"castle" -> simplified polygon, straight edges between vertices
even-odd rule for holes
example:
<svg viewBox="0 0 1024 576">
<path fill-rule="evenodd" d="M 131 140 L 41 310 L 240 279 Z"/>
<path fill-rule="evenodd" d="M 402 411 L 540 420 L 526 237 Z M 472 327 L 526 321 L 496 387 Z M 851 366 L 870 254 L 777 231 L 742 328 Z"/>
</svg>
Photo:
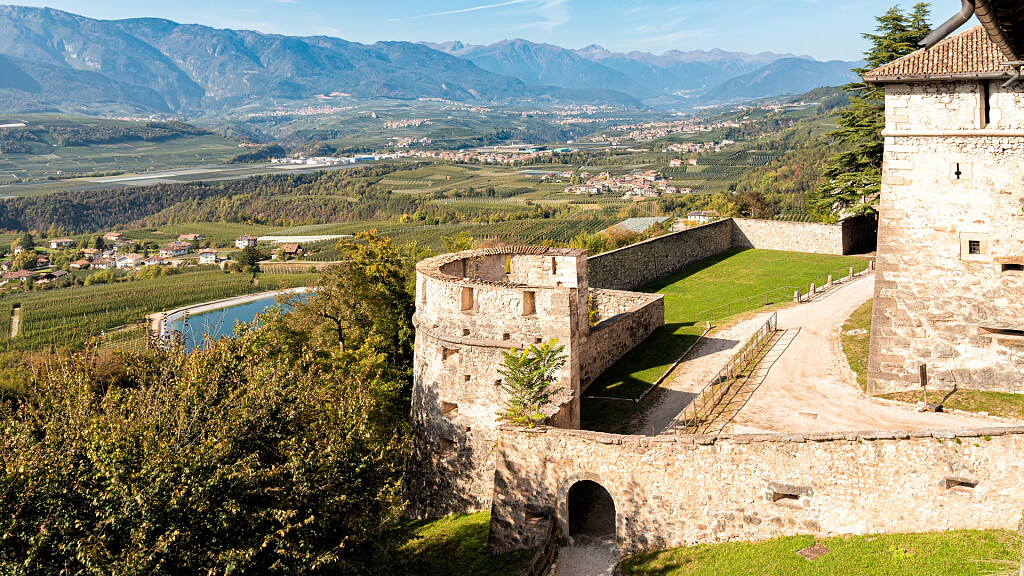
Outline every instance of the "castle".
<svg viewBox="0 0 1024 576">
<path fill-rule="evenodd" d="M 661 296 L 628 291 L 736 246 L 825 253 L 853 253 L 874 242 L 868 221 L 850 221 L 841 226 L 729 219 L 664 236 L 589 259 L 584 251 L 533 247 L 476 250 L 427 259 L 417 266 L 416 350 L 412 414 L 414 439 L 408 484 L 412 512 L 418 516 L 491 509 L 489 549 L 494 552 L 541 546 L 554 534 L 566 539 L 580 534 L 612 536 L 622 551 L 795 534 L 833 534 L 1017 527 L 1024 501 L 1024 429 L 999 420 L 976 428 L 808 432 L 794 429 L 771 433 L 698 435 L 667 431 L 655 436 L 625 436 L 580 430 L 580 398 L 589 383 L 665 321 Z M 873 72 L 868 80 L 887 84 L 887 129 L 871 359 L 871 385 L 874 391 L 904 389 L 916 382 L 917 367 L 926 361 L 938 381 L 1019 391 L 1022 359 L 1016 337 L 1023 311 L 1021 201 L 1015 180 L 1021 173 L 1024 110 L 1018 87 L 978 83 L 979 62 L 992 62 L 992 30 L 978 28 Z M 546 426 L 527 430 L 497 425 L 496 414 L 503 402 L 499 370 L 503 351 L 557 338 L 569 359 L 558 374 Z M 921 62 L 954 62 L 975 79 L 921 73 Z M 593 309 L 601 322 L 591 326 L 589 311 Z M 988 8 L 998 0 L 978 0 Z"/>
<path fill-rule="evenodd" d="M 1024 167 L 1024 89 L 1019 80 L 1024 41 L 1006 35 L 1003 28 L 1013 21 L 1008 2 L 989 1 L 981 4 L 1000 6 L 1007 18 L 996 20 L 997 12 L 978 13 L 984 24 L 872 71 L 865 81 L 885 87 L 886 113 L 884 162 L 879 218 L 878 272 L 869 364 L 870 390 L 873 394 L 921 388 L 921 366 L 926 365 L 927 382 L 931 387 L 994 390 L 1024 393 L 1024 191 L 1020 188 Z"/>
</svg>

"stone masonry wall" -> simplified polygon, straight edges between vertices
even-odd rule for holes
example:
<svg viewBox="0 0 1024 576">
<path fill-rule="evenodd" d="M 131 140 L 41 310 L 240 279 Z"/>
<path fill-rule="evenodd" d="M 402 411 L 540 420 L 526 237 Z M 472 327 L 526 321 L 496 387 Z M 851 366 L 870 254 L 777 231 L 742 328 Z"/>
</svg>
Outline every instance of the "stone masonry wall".
<svg viewBox="0 0 1024 576">
<path fill-rule="evenodd" d="M 728 250 L 732 245 L 732 224 L 730 220 L 723 220 L 662 236 L 589 258 L 588 263 L 590 287 L 618 290 L 631 290 L 668 275 L 684 267 Z"/>
<path fill-rule="evenodd" d="M 980 127 L 977 83 L 919 85 L 891 85 L 886 88 L 887 123 L 881 200 L 879 210 L 879 241 L 874 313 L 869 362 L 869 392 L 880 393 L 919 388 L 919 366 L 927 364 L 931 387 L 994 390 L 1024 393 L 1024 190 L 1020 187 L 1024 166 L 1024 133 L 1002 133 L 991 125 L 1018 128 L 1023 120 L 1024 89 L 1018 87 L 1008 94 L 992 83 L 994 105 L 988 130 Z"/>
<path fill-rule="evenodd" d="M 764 249 L 826 254 L 852 254 L 874 251 L 875 221 L 858 217 L 840 225 L 766 220 L 727 219 L 669 234 L 588 258 L 590 287 L 620 290 L 632 290 L 673 273 L 689 265 L 722 253 L 734 247 Z"/>
<path fill-rule="evenodd" d="M 735 218 L 732 239 L 732 247 L 778 250 L 825 254 L 844 254 L 843 230 L 841 226 L 817 223 L 743 219 Z"/>
<path fill-rule="evenodd" d="M 577 482 L 590 479 L 604 487 L 614 499 L 618 547 L 628 551 L 737 540 L 760 540 L 777 536 L 803 534 L 822 535 L 914 532 L 961 529 L 1015 529 L 1024 502 L 1024 427 L 977 430 L 822 434 L 815 435 L 679 436 L 638 437 L 551 429 L 502 431 L 499 437 L 489 548 L 493 552 L 532 547 L 543 541 L 530 519 L 553 516 L 567 536 L 569 489 Z"/>
<path fill-rule="evenodd" d="M 430 516 L 483 509 L 490 504 L 494 465 L 492 449 L 497 428 L 497 413 L 506 398 L 500 386 L 502 352 L 557 338 L 569 361 L 557 375 L 553 425 L 570 428 L 579 426 L 579 380 L 581 352 L 589 325 L 587 317 L 586 255 L 580 251 L 529 248 L 475 251 L 461 255 L 447 255 L 421 262 L 417 268 L 417 300 L 413 395 L 412 399 L 413 451 L 406 479 L 412 514 Z M 530 278 L 536 285 L 510 283 Z"/>
<path fill-rule="evenodd" d="M 625 354 L 642 342 L 656 329 L 664 324 L 664 295 L 595 289 L 591 293 L 591 297 L 599 312 L 600 323 L 592 328 L 587 338 L 581 363 L 580 386 L 582 393 L 599 376 Z"/>
</svg>

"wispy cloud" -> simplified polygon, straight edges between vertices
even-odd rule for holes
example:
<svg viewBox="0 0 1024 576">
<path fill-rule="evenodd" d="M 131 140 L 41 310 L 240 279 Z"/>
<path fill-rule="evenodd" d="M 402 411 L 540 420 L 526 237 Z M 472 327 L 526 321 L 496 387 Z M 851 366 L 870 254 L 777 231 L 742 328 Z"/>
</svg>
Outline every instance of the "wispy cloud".
<svg viewBox="0 0 1024 576">
<path fill-rule="evenodd" d="M 414 20 L 433 17 L 457 14 L 478 11 L 531 2 L 535 0 L 511 0 L 509 1 L 493 4 L 483 5 L 460 9 L 423 14 L 404 18 L 392 18 L 384 21 Z"/>
<path fill-rule="evenodd" d="M 533 9 L 529 11 L 536 15 L 539 18 L 533 22 L 526 24 L 521 28 L 540 28 L 550 33 L 555 28 L 569 22 L 571 18 L 570 5 L 570 0 L 542 0 L 535 3 Z"/>
</svg>

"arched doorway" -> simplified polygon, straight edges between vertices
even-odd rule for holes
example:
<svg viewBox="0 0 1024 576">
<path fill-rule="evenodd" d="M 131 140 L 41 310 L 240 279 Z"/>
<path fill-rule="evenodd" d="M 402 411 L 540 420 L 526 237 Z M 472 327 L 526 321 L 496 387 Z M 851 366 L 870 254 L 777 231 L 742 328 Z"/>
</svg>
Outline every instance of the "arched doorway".
<svg viewBox="0 0 1024 576">
<path fill-rule="evenodd" d="M 614 501 L 610 493 L 602 486 L 596 482 L 589 480 L 581 480 L 572 485 L 569 490 L 567 499 L 569 535 L 577 541 L 581 537 L 599 539 L 614 539 L 616 532 L 616 514 Z"/>
</svg>

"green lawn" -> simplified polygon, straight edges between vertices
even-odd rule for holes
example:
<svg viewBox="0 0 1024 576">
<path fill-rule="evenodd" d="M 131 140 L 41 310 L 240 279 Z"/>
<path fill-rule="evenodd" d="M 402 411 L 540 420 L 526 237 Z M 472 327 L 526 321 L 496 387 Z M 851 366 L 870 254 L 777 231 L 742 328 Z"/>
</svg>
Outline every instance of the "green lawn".
<svg viewBox="0 0 1024 576">
<path fill-rule="evenodd" d="M 973 412 L 983 412 L 1005 418 L 1024 420 L 1024 394 L 986 391 L 958 390 L 952 393 L 936 390 L 928 391 L 926 396 L 919 390 L 880 395 L 879 397 L 909 403 L 916 403 L 926 399 L 927 403 L 942 402 L 946 409 Z M 842 327 L 841 343 L 849 364 L 857 376 L 857 380 L 862 389 L 866 391 L 867 377 L 867 362 L 869 353 L 870 329 L 872 318 L 873 301 L 869 301 L 852 313 Z"/>
<path fill-rule="evenodd" d="M 440 519 L 416 521 L 411 526 L 415 536 L 401 549 L 407 557 L 407 572 L 421 576 L 519 576 L 526 568 L 535 552 L 534 550 L 514 552 L 498 556 L 487 556 L 486 548 L 490 517 L 489 511 L 466 515 L 452 515 Z"/>
<path fill-rule="evenodd" d="M 788 286 L 806 288 L 815 278 L 849 266 L 862 266 L 866 259 L 859 257 L 811 254 L 764 250 L 734 249 L 690 266 L 644 287 L 639 291 L 665 294 L 665 325 L 657 330 L 642 344 L 626 355 L 588 388 L 587 395 L 623 398 L 637 398 L 698 338 L 705 328 L 705 314 L 695 324 L 694 315 L 715 307 L 737 302 L 733 307 L 717 310 L 712 318 L 715 323 L 748 309 L 755 309 L 792 300 L 792 290 L 778 290 L 766 300 L 764 295 L 766 291 Z"/>
<path fill-rule="evenodd" d="M 838 537 L 817 540 L 812 536 L 785 537 L 757 543 L 728 543 L 688 547 L 638 554 L 626 558 L 620 565 L 623 575 L 668 576 L 755 576 L 774 575 L 797 576 L 945 576 L 1018 575 L 1021 559 L 1021 540 L 1019 534 L 1008 531 L 993 530 L 989 531 L 960 531 L 936 533 Z M 800 550 L 813 546 L 818 542 L 829 552 L 811 562 L 796 553 Z"/>
</svg>

